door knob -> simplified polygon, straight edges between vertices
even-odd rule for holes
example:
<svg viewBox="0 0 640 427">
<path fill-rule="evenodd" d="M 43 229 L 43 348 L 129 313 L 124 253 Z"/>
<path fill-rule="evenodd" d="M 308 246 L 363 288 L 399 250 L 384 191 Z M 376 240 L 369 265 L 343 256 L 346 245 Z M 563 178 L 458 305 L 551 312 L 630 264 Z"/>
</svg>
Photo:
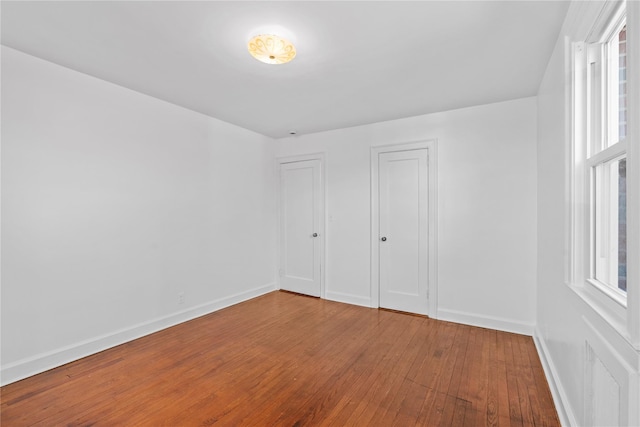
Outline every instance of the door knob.
<svg viewBox="0 0 640 427">
<path fill-rule="evenodd" d="M 317 233 L 312 233 L 314 234 L 311 236 L 316 237 L 319 235 Z"/>
<path fill-rule="evenodd" d="M 382 237 L 381 240 L 382 241 L 384 242 L 388 239 L 386 237 Z"/>
</svg>

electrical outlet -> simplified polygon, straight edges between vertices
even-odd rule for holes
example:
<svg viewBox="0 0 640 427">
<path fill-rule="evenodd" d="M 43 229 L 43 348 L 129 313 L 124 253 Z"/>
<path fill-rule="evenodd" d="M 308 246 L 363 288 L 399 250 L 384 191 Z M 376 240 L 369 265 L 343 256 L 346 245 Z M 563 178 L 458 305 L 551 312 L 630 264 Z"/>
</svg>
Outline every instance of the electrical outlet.
<svg viewBox="0 0 640 427">
<path fill-rule="evenodd" d="M 185 300 L 185 296 L 184 292 L 180 292 L 178 295 L 178 304 L 183 304 Z"/>
</svg>

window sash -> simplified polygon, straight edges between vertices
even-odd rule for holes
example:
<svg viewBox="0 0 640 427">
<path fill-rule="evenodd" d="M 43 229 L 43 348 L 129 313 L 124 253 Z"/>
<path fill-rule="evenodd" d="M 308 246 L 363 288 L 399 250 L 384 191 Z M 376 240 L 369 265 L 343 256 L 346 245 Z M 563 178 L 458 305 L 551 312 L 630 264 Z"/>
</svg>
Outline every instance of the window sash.
<svg viewBox="0 0 640 427">
<path fill-rule="evenodd" d="M 589 278 L 604 285 L 611 287 L 622 296 L 626 295 L 625 290 L 620 288 L 621 282 L 621 257 L 621 249 L 626 247 L 620 237 L 621 202 L 619 185 L 621 184 L 620 171 L 622 161 L 626 161 L 626 152 L 621 155 L 594 165 L 590 170 L 590 235 L 590 263 Z"/>
</svg>

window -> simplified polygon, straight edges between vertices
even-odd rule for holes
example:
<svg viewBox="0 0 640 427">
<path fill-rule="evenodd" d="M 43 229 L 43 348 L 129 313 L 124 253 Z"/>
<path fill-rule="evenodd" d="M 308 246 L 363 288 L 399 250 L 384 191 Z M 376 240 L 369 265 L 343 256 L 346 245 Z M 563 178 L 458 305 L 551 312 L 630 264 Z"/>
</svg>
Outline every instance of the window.
<svg viewBox="0 0 640 427">
<path fill-rule="evenodd" d="M 576 25 L 568 27 L 565 39 L 568 84 L 565 99 L 571 108 L 567 113 L 568 124 L 566 192 L 565 279 L 570 290 L 600 318 L 613 328 L 636 349 L 640 351 L 640 265 L 637 261 L 640 255 L 640 1 L 608 0 L 602 2 L 576 2 Z"/>
<path fill-rule="evenodd" d="M 575 184 L 573 190 L 579 192 L 574 203 L 576 207 L 575 218 L 579 226 L 576 230 L 582 247 L 579 252 L 583 259 L 577 263 L 576 279 L 584 282 L 626 307 L 627 290 L 626 271 L 626 209 L 627 119 L 627 31 L 624 4 L 608 15 L 610 16 L 592 31 L 590 40 L 574 45 L 574 109 L 575 123 L 574 136 Z"/>
</svg>

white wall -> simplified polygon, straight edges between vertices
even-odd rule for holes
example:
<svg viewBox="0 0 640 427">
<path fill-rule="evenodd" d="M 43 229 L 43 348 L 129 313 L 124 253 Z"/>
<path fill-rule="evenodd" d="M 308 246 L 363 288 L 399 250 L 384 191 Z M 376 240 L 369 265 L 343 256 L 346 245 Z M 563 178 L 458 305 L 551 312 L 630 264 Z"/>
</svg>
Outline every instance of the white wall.
<svg viewBox="0 0 640 427">
<path fill-rule="evenodd" d="M 235 302 L 275 289 L 275 186 L 273 178 L 273 142 L 269 138 L 4 47 L 2 51 L 2 378 L 3 384 Z M 180 292 L 184 293 L 184 304 L 178 304 Z"/>
<path fill-rule="evenodd" d="M 547 371 L 557 408 L 565 424 L 585 426 L 591 425 L 591 420 L 585 417 L 585 412 L 592 404 L 590 395 L 592 383 L 589 382 L 587 345 L 597 350 L 597 356 L 610 372 L 627 382 L 627 389 L 622 388 L 619 395 L 596 395 L 598 406 L 616 411 L 629 409 L 627 425 L 638 425 L 640 402 L 637 392 L 640 355 L 622 335 L 578 293 L 565 284 L 565 271 L 568 265 L 564 239 L 568 232 L 565 212 L 568 201 L 565 184 L 568 170 L 567 150 L 571 141 L 567 132 L 570 124 L 570 82 L 569 41 L 584 40 L 603 4 L 592 2 L 575 2 L 570 8 L 561 34 L 549 63 L 538 94 L 538 289 L 536 341 Z"/>
<path fill-rule="evenodd" d="M 326 153 L 327 199 L 327 241 L 326 294 L 329 299 L 365 305 L 371 305 L 370 267 L 370 150 L 372 146 L 432 139 L 438 140 L 438 318 L 531 334 L 535 320 L 536 243 L 536 98 L 526 98 L 518 100 L 332 131 L 277 140 L 276 155 L 281 156 L 320 152 Z"/>
</svg>

